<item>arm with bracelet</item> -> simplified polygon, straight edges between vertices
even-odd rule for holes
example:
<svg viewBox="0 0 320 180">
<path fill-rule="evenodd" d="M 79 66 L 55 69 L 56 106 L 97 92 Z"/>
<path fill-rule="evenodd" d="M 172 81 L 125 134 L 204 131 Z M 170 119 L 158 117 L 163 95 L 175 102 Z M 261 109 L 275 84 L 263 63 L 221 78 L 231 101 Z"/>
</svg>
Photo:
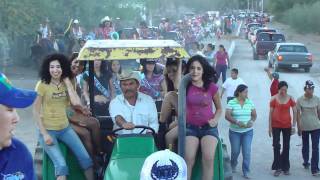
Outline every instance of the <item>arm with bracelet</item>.
<svg viewBox="0 0 320 180">
<path fill-rule="evenodd" d="M 232 117 L 232 109 L 226 109 L 225 115 L 225 119 L 231 123 L 234 124 L 239 125 L 237 126 L 242 127 L 246 126 L 245 124 L 239 121 Z"/>
</svg>

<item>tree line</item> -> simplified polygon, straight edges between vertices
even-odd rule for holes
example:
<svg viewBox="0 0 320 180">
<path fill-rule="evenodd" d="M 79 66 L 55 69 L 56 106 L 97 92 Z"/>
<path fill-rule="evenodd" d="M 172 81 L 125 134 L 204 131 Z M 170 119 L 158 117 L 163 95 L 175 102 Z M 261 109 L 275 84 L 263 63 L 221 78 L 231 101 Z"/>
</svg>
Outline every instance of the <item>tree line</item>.
<svg viewBox="0 0 320 180">
<path fill-rule="evenodd" d="M 138 21 L 142 11 L 147 15 L 151 15 L 165 16 L 170 9 L 176 9 L 183 6 L 184 7 L 189 8 L 196 12 L 199 11 L 236 9 L 241 8 L 246 8 L 246 0 L 176 0 L 0 0 L 0 31 L 3 31 L 13 36 L 20 35 L 25 35 L 32 34 L 47 17 L 53 25 L 65 26 L 71 18 L 77 18 L 85 26 L 90 27 L 97 26 L 101 18 L 107 16 L 114 17 L 119 17 L 125 21 Z"/>
<path fill-rule="evenodd" d="M 320 0 L 269 0 L 268 7 L 269 11 L 276 16 L 274 17 L 281 22 L 285 23 L 289 25 L 297 31 L 303 33 L 320 33 L 320 22 L 318 19 L 320 16 Z"/>
</svg>

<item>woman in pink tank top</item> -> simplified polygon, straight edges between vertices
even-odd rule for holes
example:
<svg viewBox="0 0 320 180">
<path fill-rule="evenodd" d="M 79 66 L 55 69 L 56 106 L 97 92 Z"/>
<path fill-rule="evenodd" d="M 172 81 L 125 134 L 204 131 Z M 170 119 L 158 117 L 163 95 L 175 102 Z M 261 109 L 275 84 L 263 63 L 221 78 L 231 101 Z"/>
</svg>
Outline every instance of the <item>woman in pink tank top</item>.
<svg viewBox="0 0 320 180">
<path fill-rule="evenodd" d="M 191 81 L 187 88 L 187 103 L 186 107 L 187 113 L 186 120 L 187 124 L 186 135 L 186 153 L 185 158 L 188 168 L 188 180 L 190 180 L 192 176 L 192 169 L 195 162 L 195 158 L 200 145 L 201 146 L 202 156 L 202 169 L 203 167 L 202 179 L 213 179 L 214 156 L 216 147 L 218 143 L 219 137 L 217 126 L 222 112 L 221 102 L 219 97 L 218 86 L 215 84 L 217 80 L 215 70 L 209 64 L 203 56 L 196 55 L 189 60 L 186 66 L 186 73 L 191 73 Z M 213 111 L 213 104 L 214 104 L 216 111 Z"/>
</svg>

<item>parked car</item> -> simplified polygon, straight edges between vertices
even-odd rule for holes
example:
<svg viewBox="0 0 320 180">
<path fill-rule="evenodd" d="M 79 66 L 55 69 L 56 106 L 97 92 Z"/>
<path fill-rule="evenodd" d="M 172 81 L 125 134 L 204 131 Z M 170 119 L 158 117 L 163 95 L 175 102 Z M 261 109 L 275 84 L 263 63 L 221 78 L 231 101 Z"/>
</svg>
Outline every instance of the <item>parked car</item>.
<svg viewBox="0 0 320 180">
<path fill-rule="evenodd" d="M 254 45 L 256 41 L 257 36 L 259 33 L 266 32 L 274 32 L 274 33 L 278 31 L 276 29 L 264 28 L 258 28 L 254 30 L 253 35 L 249 36 L 251 37 L 250 40 L 251 45 Z"/>
<path fill-rule="evenodd" d="M 254 60 L 258 60 L 260 55 L 265 57 L 268 53 L 270 51 L 274 49 L 277 43 L 285 42 L 285 37 L 284 35 L 280 33 L 267 32 L 263 32 L 258 34 L 257 39 L 254 45 L 253 46 L 253 58 Z"/>
<path fill-rule="evenodd" d="M 302 68 L 306 71 L 304 72 L 309 72 L 311 67 L 312 67 L 313 62 L 313 58 L 311 53 L 309 53 L 305 45 L 301 43 L 277 43 L 273 56 L 270 59 L 268 63 L 270 68 L 273 67 L 275 72 L 279 71 L 279 68 L 283 68 L 294 69 Z"/>
</svg>

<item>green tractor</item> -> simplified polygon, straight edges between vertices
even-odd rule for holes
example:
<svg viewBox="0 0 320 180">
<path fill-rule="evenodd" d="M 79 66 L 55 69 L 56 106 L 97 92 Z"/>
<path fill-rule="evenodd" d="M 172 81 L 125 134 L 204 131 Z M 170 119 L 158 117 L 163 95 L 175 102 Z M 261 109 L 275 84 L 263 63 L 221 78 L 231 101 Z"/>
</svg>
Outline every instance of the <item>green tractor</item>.
<svg viewBox="0 0 320 180">
<path fill-rule="evenodd" d="M 158 58 L 165 57 L 188 58 L 187 52 L 177 42 L 170 40 L 102 40 L 96 41 L 92 40 L 87 42 L 80 52 L 78 59 L 89 61 L 89 86 L 93 88 L 93 60 L 122 60 L 146 58 Z M 121 128 L 113 131 L 115 139 L 112 150 L 111 155 L 100 179 L 109 180 L 139 180 L 141 169 L 146 158 L 151 154 L 158 151 L 155 141 L 155 132 L 152 128 L 144 126 L 135 126 L 140 129 L 142 133 L 136 134 L 117 135 L 118 131 L 122 130 Z M 178 154 L 183 157 L 185 153 L 186 113 L 185 115 L 186 104 L 185 100 L 186 94 L 186 86 L 190 80 L 190 76 L 186 75 L 182 79 L 179 90 L 179 113 L 178 117 L 179 119 Z M 232 175 L 230 165 L 230 161 L 226 151 L 226 147 L 220 139 L 215 153 L 214 168 L 214 180 L 232 179 Z M 36 156 L 36 164 L 38 165 L 39 179 L 47 180 L 51 180 L 55 179 L 53 165 L 50 159 L 45 153 L 42 154 L 42 150 L 38 148 Z M 62 142 L 60 146 L 66 158 L 70 172 L 68 179 L 81 180 L 85 178 L 74 156 Z M 193 180 L 201 180 L 201 153 L 199 152 L 196 163 L 193 169 Z M 150 130 L 153 134 L 142 134 L 146 130 Z M 93 92 L 90 92 L 90 98 L 93 102 Z M 94 103 L 90 103 L 92 110 Z M 97 117 L 100 119 L 106 117 Z M 42 163 L 40 158 L 42 156 Z"/>
</svg>

